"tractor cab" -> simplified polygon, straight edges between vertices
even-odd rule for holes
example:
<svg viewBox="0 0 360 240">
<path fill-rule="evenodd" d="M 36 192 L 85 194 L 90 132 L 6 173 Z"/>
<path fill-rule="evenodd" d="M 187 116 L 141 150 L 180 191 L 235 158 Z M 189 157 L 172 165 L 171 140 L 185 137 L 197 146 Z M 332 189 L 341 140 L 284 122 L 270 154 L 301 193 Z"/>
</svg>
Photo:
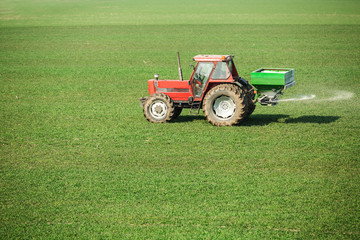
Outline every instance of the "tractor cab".
<svg viewBox="0 0 360 240">
<path fill-rule="evenodd" d="M 190 78 L 190 84 L 192 87 L 193 96 L 195 101 L 201 101 L 202 97 L 206 92 L 205 90 L 212 86 L 219 84 L 221 82 L 233 82 L 234 78 L 238 78 L 238 74 L 235 66 L 233 62 L 233 56 L 229 55 L 198 55 L 193 58 L 197 63 L 193 72 Z"/>
</svg>

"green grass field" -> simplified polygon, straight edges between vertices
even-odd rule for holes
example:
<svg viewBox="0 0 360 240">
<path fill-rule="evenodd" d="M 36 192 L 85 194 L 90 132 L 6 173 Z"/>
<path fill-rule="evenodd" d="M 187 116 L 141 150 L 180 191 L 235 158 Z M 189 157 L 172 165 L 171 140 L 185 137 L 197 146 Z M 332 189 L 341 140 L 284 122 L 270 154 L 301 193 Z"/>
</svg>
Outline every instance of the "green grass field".
<svg viewBox="0 0 360 240">
<path fill-rule="evenodd" d="M 360 239 L 360 92 L 360 1 L 295 0 L 215 1 L 167 1 L 163 0 L 145 1 L 99 1 L 3 0 L 0 4 L 0 205 L 0 239 L 336 239 Z M 233 54 L 239 73 L 248 80 L 252 71 L 262 67 L 294 67 L 296 85 L 284 93 L 284 99 L 315 95 L 315 99 L 304 101 L 285 101 L 274 107 L 258 107 L 247 122 L 237 127 L 215 127 L 208 123 L 203 115 L 193 116 L 186 109 L 177 120 L 166 124 L 151 124 L 144 119 L 138 98 L 147 95 L 147 80 L 159 72 L 160 78 L 178 79 L 176 51 L 181 54 L 184 75 L 187 79 L 191 72 L 192 57 L 198 54 Z"/>
</svg>

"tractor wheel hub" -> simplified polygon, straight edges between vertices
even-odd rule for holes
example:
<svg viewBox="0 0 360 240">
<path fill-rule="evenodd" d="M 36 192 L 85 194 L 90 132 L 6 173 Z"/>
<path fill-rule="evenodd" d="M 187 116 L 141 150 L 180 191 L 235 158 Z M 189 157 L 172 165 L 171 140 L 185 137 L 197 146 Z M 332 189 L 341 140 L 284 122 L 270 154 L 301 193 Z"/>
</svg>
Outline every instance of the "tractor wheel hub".
<svg viewBox="0 0 360 240">
<path fill-rule="evenodd" d="M 154 112 L 158 114 L 159 114 L 162 112 L 163 108 L 160 106 L 155 106 L 154 108 Z"/>
<path fill-rule="evenodd" d="M 163 118 L 166 115 L 167 111 L 167 105 L 162 101 L 157 101 L 153 103 L 150 108 L 151 114 L 152 114 L 154 118 L 159 119 Z"/>
<path fill-rule="evenodd" d="M 228 119 L 232 117 L 236 109 L 236 106 L 233 100 L 228 96 L 220 96 L 214 101 L 213 108 L 214 112 L 216 116 L 222 119 Z"/>
<path fill-rule="evenodd" d="M 223 110 L 227 110 L 229 107 L 229 106 L 228 102 L 223 102 L 221 103 L 221 107 Z"/>
</svg>

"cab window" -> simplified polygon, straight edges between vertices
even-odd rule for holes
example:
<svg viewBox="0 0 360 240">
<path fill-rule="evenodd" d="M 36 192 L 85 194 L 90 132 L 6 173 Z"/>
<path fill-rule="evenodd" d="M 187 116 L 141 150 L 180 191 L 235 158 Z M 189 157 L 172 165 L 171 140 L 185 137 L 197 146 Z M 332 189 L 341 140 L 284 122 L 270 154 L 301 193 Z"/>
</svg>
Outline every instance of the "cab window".
<svg viewBox="0 0 360 240">
<path fill-rule="evenodd" d="M 201 62 L 199 63 L 198 63 L 194 74 L 193 77 L 193 82 L 195 97 L 200 97 L 205 86 L 208 80 L 214 65 L 212 62 Z"/>
<path fill-rule="evenodd" d="M 214 72 L 212 76 L 212 79 L 226 79 L 230 77 L 230 72 L 226 62 L 218 62 L 216 65 Z"/>
<path fill-rule="evenodd" d="M 232 60 L 228 62 L 228 66 L 231 74 L 234 75 L 233 69 L 234 67 L 233 61 Z"/>
</svg>

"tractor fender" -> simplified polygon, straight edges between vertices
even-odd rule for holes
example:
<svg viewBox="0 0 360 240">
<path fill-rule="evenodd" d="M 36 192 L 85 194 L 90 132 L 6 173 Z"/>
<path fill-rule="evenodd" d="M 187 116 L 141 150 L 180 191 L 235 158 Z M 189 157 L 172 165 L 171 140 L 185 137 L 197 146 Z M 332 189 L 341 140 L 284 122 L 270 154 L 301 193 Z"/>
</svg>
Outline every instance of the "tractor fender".
<svg viewBox="0 0 360 240">
<path fill-rule="evenodd" d="M 241 88 L 249 91 L 250 90 L 254 87 L 245 79 L 241 77 L 239 77 L 233 82 Z"/>
</svg>

